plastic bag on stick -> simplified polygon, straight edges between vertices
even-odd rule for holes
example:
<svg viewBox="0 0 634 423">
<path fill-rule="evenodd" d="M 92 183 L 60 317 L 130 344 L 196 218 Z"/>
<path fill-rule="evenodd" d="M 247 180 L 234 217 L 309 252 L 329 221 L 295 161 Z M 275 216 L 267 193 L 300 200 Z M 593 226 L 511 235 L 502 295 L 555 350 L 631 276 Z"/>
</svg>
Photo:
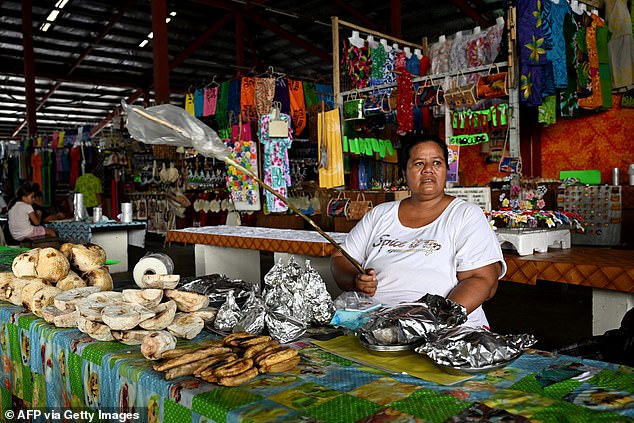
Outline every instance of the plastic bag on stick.
<svg viewBox="0 0 634 423">
<path fill-rule="evenodd" d="M 201 154 L 206 157 L 213 157 L 225 161 L 228 157 L 228 152 L 225 145 L 219 137 L 217 133 L 181 108 L 170 104 L 166 104 L 144 108 L 140 106 L 129 105 L 122 101 L 122 106 L 127 114 L 127 127 L 130 134 L 136 140 L 149 144 L 162 144 L 195 148 Z"/>
</svg>

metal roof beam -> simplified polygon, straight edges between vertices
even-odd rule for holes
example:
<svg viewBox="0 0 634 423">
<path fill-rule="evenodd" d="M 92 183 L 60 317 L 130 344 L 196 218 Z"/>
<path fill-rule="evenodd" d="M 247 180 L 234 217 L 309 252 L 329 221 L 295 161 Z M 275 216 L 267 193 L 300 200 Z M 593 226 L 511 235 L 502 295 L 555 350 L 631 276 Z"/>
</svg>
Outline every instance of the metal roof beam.
<svg viewBox="0 0 634 423">
<path fill-rule="evenodd" d="M 332 63 L 332 55 L 325 51 L 317 48 L 309 42 L 282 28 L 280 25 L 262 17 L 252 12 L 246 12 L 245 14 L 250 20 L 267 29 L 285 38 L 289 41 L 304 49 L 311 54 L 320 58 L 328 63 Z"/>
<path fill-rule="evenodd" d="M 120 19 L 127 10 L 131 7 L 135 0 L 129 0 L 115 16 L 110 21 L 102 30 L 93 41 L 89 47 L 85 49 L 75 61 L 74 63 L 66 73 L 67 77 L 71 75 L 74 71 L 95 47 L 105 36 L 108 32 Z M 33 112 L 35 117 L 35 112 L 41 108 L 44 104 L 53 94 L 61 84 L 60 81 L 52 86 L 48 93 L 43 96 L 39 103 L 35 107 Z M 12 136 L 16 136 L 26 123 L 26 119 L 16 127 Z M 32 4 L 29 0 L 29 11 L 32 6 Z M 22 4 L 23 10 L 25 7 L 24 1 Z M 29 119 L 28 112 L 28 107 L 27 110 L 27 120 Z M 32 27 L 32 21 L 31 23 L 31 29 Z M 26 46 L 25 48 L 25 54 L 26 52 Z M 26 59 L 25 61 L 25 67 L 26 65 Z"/>
<path fill-rule="evenodd" d="M 479 13 L 471 6 L 464 0 L 450 0 L 452 4 L 456 6 L 464 13 L 469 17 L 475 21 L 478 25 L 485 26 L 490 26 L 491 22 L 486 18 Z"/>
</svg>

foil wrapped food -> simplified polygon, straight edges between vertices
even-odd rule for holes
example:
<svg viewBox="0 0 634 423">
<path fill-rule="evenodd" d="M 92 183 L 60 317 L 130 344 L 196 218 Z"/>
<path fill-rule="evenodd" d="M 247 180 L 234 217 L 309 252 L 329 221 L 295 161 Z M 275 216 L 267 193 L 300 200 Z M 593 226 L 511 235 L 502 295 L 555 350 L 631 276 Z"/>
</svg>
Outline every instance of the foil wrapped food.
<svg viewBox="0 0 634 423">
<path fill-rule="evenodd" d="M 188 282 L 189 289 L 207 294 L 226 297 L 219 309 L 213 329 L 226 332 L 245 331 L 253 333 L 263 333 L 266 329 L 273 338 L 283 343 L 295 340 L 303 335 L 311 323 L 322 324 L 328 323 L 334 313 L 334 307 L 332 299 L 327 291 L 325 283 L 317 271 L 306 261 L 305 269 L 298 265 L 292 256 L 287 263 L 279 260 L 264 277 L 264 289 L 261 295 L 254 290 L 217 289 L 221 287 L 235 288 L 235 284 L 227 282 L 226 278 L 211 274 L 214 278 L 206 277 L 207 281 L 199 280 Z M 240 305 L 234 296 L 235 291 L 242 296 L 249 293 Z"/>
<path fill-rule="evenodd" d="M 241 306 L 246 302 L 252 292 L 260 293 L 260 286 L 259 282 L 249 282 L 237 279 L 233 280 L 222 274 L 212 274 L 202 276 L 183 278 L 181 281 L 182 285 L 178 289 L 202 294 L 208 296 L 210 300 L 210 306 L 218 308 L 224 304 L 229 293 L 233 294 L 234 301 Z"/>
<path fill-rule="evenodd" d="M 261 334 L 265 327 L 266 308 L 263 299 L 253 292 L 252 292 L 242 308 L 242 316 L 236 324 L 233 330 L 237 332 L 242 331 L 257 334 Z"/>
<path fill-rule="evenodd" d="M 466 322 L 467 318 L 465 307 L 439 295 L 427 294 L 415 303 L 406 303 L 382 309 L 376 312 L 368 322 L 358 329 L 357 333 L 362 341 L 371 345 L 391 346 L 416 344 L 427 342 L 435 337 L 437 332 L 445 329 L 454 327 Z"/>
<path fill-rule="evenodd" d="M 516 358 L 527 348 L 535 344 L 536 340 L 534 336 L 529 334 L 502 335 L 491 332 L 481 328 L 463 326 L 439 332 L 437 338 L 416 348 L 417 352 L 425 354 L 438 364 L 449 367 L 458 369 L 462 368 L 471 369 L 485 368 L 508 363 Z"/>
<path fill-rule="evenodd" d="M 223 332 L 231 332 L 236 325 L 242 318 L 242 313 L 233 296 L 233 292 L 228 292 L 226 296 L 226 301 L 219 308 L 213 323 L 213 328 L 218 331 Z"/>
</svg>

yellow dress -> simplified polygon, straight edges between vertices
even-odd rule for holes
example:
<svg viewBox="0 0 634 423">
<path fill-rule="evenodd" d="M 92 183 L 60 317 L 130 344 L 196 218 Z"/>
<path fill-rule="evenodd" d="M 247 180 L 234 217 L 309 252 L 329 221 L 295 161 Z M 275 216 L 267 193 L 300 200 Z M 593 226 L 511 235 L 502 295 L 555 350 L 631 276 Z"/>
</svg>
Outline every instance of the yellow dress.
<svg viewBox="0 0 634 423">
<path fill-rule="evenodd" d="M 344 169 L 342 140 L 342 136 L 339 109 L 334 109 L 326 112 L 324 117 L 320 112 L 318 120 L 318 132 L 319 164 L 319 186 L 322 188 L 330 188 L 344 186 Z"/>
</svg>

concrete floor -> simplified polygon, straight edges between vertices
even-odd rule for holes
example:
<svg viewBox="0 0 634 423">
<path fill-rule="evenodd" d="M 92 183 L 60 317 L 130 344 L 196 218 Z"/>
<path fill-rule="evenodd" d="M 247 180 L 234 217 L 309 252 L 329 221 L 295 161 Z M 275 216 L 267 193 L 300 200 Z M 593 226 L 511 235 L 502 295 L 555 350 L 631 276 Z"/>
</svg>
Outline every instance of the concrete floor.
<svg viewBox="0 0 634 423">
<path fill-rule="evenodd" d="M 590 288 L 543 281 L 538 281 L 536 286 L 501 281 L 495 297 L 484 305 L 493 332 L 504 334 L 517 333 L 532 333 L 538 340 L 537 348 L 548 350 L 566 345 L 592 335 L 592 292 Z M 128 251 L 130 267 L 127 273 L 114 274 L 115 289 L 126 287 L 136 287 L 133 280 L 132 273 L 134 266 L 142 256 L 149 252 L 163 252 L 171 257 L 175 265 L 175 272 L 183 277 L 195 276 L 194 246 L 175 243 L 165 247 L 162 238 L 155 238 L 148 236 L 145 249 L 130 246 Z M 272 254 L 262 253 L 261 258 L 263 275 L 273 266 Z"/>
</svg>

